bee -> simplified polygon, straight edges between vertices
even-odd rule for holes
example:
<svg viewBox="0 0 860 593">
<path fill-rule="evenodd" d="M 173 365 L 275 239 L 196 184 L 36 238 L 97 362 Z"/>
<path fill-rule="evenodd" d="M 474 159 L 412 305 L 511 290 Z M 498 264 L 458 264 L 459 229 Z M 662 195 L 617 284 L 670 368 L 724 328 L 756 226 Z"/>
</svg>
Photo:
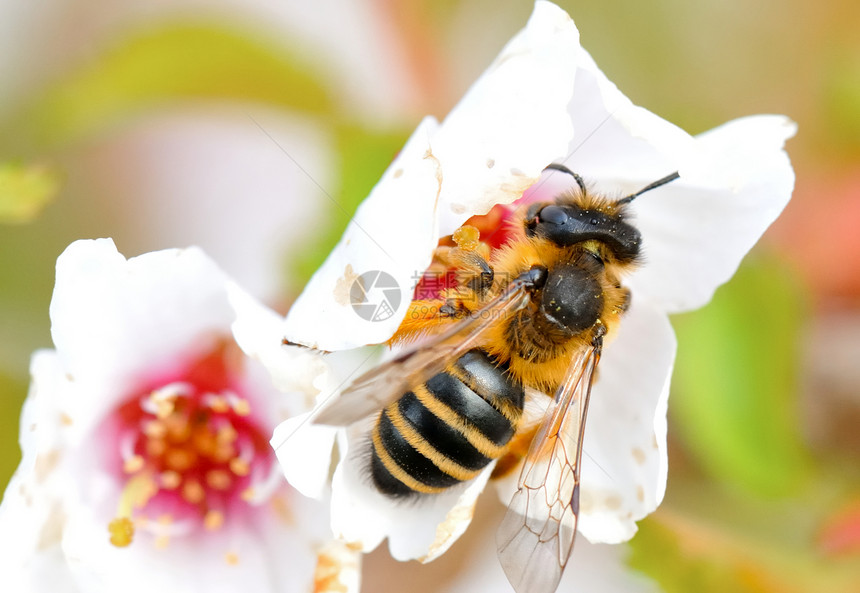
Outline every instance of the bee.
<svg viewBox="0 0 860 593">
<path fill-rule="evenodd" d="M 316 423 L 345 425 L 377 413 L 370 440 L 369 471 L 374 487 L 391 498 L 431 496 L 473 478 L 496 459 L 495 475 L 518 463 L 529 440 L 517 488 L 497 534 L 498 556 L 516 593 L 552 593 L 556 588 L 572 550 L 578 518 L 582 446 L 588 401 L 605 339 L 614 331 L 630 303 L 631 293 L 621 282 L 641 260 L 641 235 L 631 222 L 628 205 L 640 195 L 679 178 L 674 172 L 617 201 L 589 191 L 581 177 L 561 164 L 546 167 L 572 176 L 577 187 L 549 202 L 532 203 L 520 217 L 510 240 L 491 254 L 477 240 L 475 228 L 462 227 L 454 235 L 455 247 L 438 248 L 435 258 L 443 267 L 453 265 L 459 269 L 457 286 L 444 290 L 438 298 L 413 301 L 392 342 L 397 343 L 424 336 L 424 340 L 355 380 L 334 403 L 322 409 L 315 418 Z M 541 422 L 532 426 L 522 420 L 527 392 L 554 393 Z"/>
</svg>

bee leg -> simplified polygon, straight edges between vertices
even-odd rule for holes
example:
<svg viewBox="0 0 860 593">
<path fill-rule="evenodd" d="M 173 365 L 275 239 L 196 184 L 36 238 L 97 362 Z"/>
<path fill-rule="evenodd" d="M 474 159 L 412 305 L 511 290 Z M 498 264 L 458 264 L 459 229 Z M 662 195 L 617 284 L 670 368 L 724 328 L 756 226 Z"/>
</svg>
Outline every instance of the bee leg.
<svg viewBox="0 0 860 593">
<path fill-rule="evenodd" d="M 458 284 L 467 288 L 472 291 L 479 302 L 483 302 L 487 296 L 495 278 L 493 269 L 489 262 L 489 247 L 477 240 L 477 229 L 473 229 L 476 235 L 468 234 L 468 240 L 462 237 L 468 233 L 455 233 L 455 241 L 459 240 L 456 247 L 445 246 L 437 248 L 434 254 L 434 265 L 439 265 L 446 269 L 455 269 L 459 271 Z M 467 229 L 472 228 L 467 226 L 457 230 Z"/>
<path fill-rule="evenodd" d="M 282 346 L 291 346 L 309 350 L 323 354 L 329 354 L 332 352 L 325 350 L 321 349 L 296 342 L 291 341 L 285 337 L 281 341 Z"/>
<path fill-rule="evenodd" d="M 632 296 L 631 289 L 624 287 L 621 288 L 622 294 L 622 300 L 619 308 L 622 313 L 627 311 L 630 307 Z"/>
<path fill-rule="evenodd" d="M 477 297 L 482 301 L 486 298 L 494 281 L 494 270 L 485 257 L 476 251 L 464 252 L 462 258 L 465 264 L 464 268 L 470 276 L 466 280 L 466 285 L 475 292 Z"/>
</svg>

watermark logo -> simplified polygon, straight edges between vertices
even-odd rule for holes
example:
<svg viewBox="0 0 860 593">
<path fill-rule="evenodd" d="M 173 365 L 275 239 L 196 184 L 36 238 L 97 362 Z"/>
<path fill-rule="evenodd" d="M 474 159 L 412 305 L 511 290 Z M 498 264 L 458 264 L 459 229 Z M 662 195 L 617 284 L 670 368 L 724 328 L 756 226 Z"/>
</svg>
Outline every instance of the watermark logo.
<svg viewBox="0 0 860 593">
<path fill-rule="evenodd" d="M 385 321 L 393 316 L 401 304 L 401 291 L 399 285 L 393 276 L 383 271 L 373 270 L 364 273 L 355 280 L 350 289 L 350 301 L 354 311 L 363 319 L 373 322 Z"/>
</svg>

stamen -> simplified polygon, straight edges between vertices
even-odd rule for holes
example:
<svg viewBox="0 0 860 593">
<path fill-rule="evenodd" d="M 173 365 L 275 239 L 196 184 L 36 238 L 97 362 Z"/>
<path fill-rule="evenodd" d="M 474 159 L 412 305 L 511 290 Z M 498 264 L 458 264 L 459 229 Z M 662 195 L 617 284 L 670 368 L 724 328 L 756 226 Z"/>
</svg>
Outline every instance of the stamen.
<svg viewBox="0 0 860 593">
<path fill-rule="evenodd" d="M 111 535 L 110 542 L 117 547 L 126 547 L 133 541 L 134 531 L 134 524 L 131 518 L 132 510 L 143 508 L 156 493 L 158 489 L 149 473 L 143 473 L 132 477 L 127 483 L 121 494 L 116 516 L 108 525 L 108 530 Z"/>
<path fill-rule="evenodd" d="M 235 457 L 229 461 L 229 466 L 231 471 L 238 476 L 242 477 L 247 476 L 250 472 L 250 466 L 249 462 L 239 457 Z"/>
<path fill-rule="evenodd" d="M 204 395 L 203 399 L 203 403 L 213 411 L 217 413 L 226 413 L 230 410 L 230 406 L 226 398 L 219 394 L 212 393 Z"/>
<path fill-rule="evenodd" d="M 171 448 L 164 456 L 165 464 L 171 469 L 181 473 L 191 468 L 195 463 L 197 459 L 197 455 L 188 449 L 180 448 Z"/>
<path fill-rule="evenodd" d="M 135 531 L 144 531 L 160 549 L 168 546 L 171 538 L 194 534 L 202 527 L 208 530 L 221 529 L 229 519 L 227 513 L 239 499 L 256 505 L 268 499 L 268 483 L 261 492 L 254 480 L 255 476 L 265 478 L 268 471 L 277 466 L 267 454 L 264 435 L 252 422 L 243 418 L 251 415 L 253 405 L 244 395 L 225 388 L 230 382 L 230 371 L 220 349 L 194 363 L 185 379 L 176 381 L 155 389 L 146 388 L 144 396 L 136 396 L 117 410 L 122 429 L 116 433 L 121 475 L 125 484 L 120 494 L 117 512 L 108 526 L 111 544 L 125 547 L 133 542 Z M 231 563 L 238 563 L 238 555 L 232 551 L 228 556 Z"/>
<path fill-rule="evenodd" d="M 210 470 L 206 475 L 206 482 L 212 489 L 223 491 L 228 490 L 232 484 L 232 479 L 229 474 L 229 473 L 224 470 L 217 469 L 215 470 Z"/>
<path fill-rule="evenodd" d="M 161 473 L 160 475 L 162 488 L 169 490 L 176 490 L 182 482 L 181 474 L 172 470 L 168 470 Z"/>
<path fill-rule="evenodd" d="M 227 393 L 226 396 L 227 400 L 235 413 L 240 416 L 246 416 L 250 415 L 251 411 L 250 403 L 245 399 L 233 393 Z"/>
<path fill-rule="evenodd" d="M 452 235 L 452 239 L 459 248 L 465 251 L 474 251 L 479 246 L 480 232 L 476 227 L 470 225 L 463 225 L 456 230 Z"/>
<path fill-rule="evenodd" d="M 162 456 L 167 449 L 167 445 L 166 441 L 159 439 L 151 439 L 146 442 L 146 451 L 149 456 L 154 457 L 158 457 Z"/>
<path fill-rule="evenodd" d="M 133 455 L 133 456 L 125 460 L 123 466 L 123 470 L 125 473 L 132 474 L 137 472 L 144 468 L 145 464 L 145 461 L 143 457 L 139 455 Z"/>
<path fill-rule="evenodd" d="M 219 443 L 224 444 L 231 444 L 238 438 L 238 434 L 236 430 L 232 424 L 226 423 L 217 430 L 216 437 Z"/>
<path fill-rule="evenodd" d="M 126 547 L 132 543 L 134 534 L 134 523 L 129 517 L 118 517 L 110 522 L 108 528 L 110 534 L 110 543 L 117 547 Z"/>
<path fill-rule="evenodd" d="M 188 418 L 178 413 L 173 413 L 165 419 L 169 441 L 170 440 L 175 443 L 183 443 L 189 440 L 191 436 L 191 427 Z"/>
<path fill-rule="evenodd" d="M 183 483 L 181 493 L 182 497 L 188 502 L 192 504 L 200 504 L 205 498 L 205 490 L 198 480 L 189 479 Z"/>
<path fill-rule="evenodd" d="M 223 511 L 211 510 L 206 513 L 204 520 L 204 524 L 205 528 L 211 531 L 217 530 L 223 526 L 225 519 Z"/>
<path fill-rule="evenodd" d="M 142 431 L 146 437 L 160 439 L 165 437 L 167 433 L 167 428 L 163 421 L 156 420 L 149 420 L 143 423 Z"/>
</svg>

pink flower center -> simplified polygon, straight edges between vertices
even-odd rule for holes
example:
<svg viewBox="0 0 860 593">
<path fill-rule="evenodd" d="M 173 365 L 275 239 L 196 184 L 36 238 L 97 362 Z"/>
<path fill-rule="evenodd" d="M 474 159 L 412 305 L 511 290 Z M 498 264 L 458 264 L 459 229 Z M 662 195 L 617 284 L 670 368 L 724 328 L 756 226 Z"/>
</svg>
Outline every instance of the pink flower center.
<svg viewBox="0 0 860 593">
<path fill-rule="evenodd" d="M 239 369 L 231 368 L 233 349 L 223 343 L 215 350 L 192 362 L 183 369 L 169 373 L 151 382 L 119 408 L 113 417 L 119 454 L 114 462 L 125 483 L 116 519 L 110 524 L 111 542 L 118 546 L 129 545 L 136 529 L 142 527 L 156 535 L 158 542 L 165 543 L 170 535 L 183 534 L 198 528 L 219 529 L 227 519 L 248 511 L 253 503 L 258 502 L 272 473 L 274 457 L 263 431 L 253 420 L 251 404 L 241 391 Z"/>
</svg>

